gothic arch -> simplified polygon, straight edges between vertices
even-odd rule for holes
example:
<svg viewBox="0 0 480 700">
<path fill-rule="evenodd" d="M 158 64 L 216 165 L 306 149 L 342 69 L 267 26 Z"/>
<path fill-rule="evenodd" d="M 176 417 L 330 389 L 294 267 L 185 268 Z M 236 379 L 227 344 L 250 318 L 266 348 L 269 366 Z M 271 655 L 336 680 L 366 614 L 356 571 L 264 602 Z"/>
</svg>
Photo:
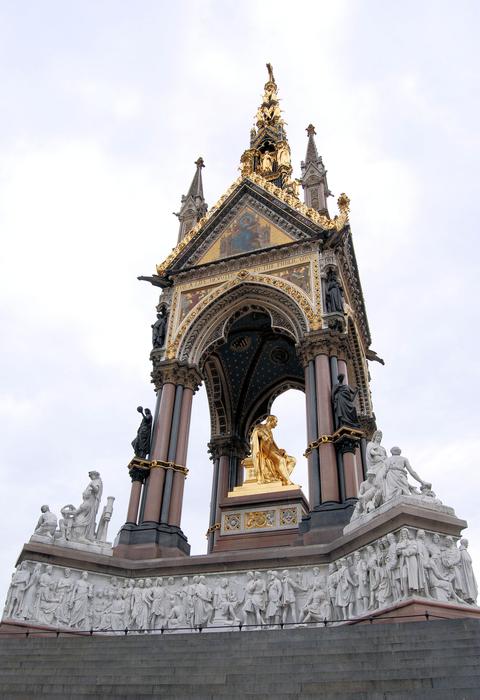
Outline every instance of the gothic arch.
<svg viewBox="0 0 480 700">
<path fill-rule="evenodd" d="M 253 281 L 249 274 L 250 280 L 236 280 L 233 286 L 229 283 L 205 299 L 203 306 L 190 321 L 189 328 L 178 330 L 179 346 L 175 348 L 177 359 L 199 367 L 214 346 L 224 341 L 231 323 L 240 316 L 252 310 L 257 310 L 269 314 L 273 330 L 287 334 L 297 344 L 309 329 L 314 316 L 313 309 L 305 296 L 294 286 L 281 280 L 258 275 Z"/>
</svg>

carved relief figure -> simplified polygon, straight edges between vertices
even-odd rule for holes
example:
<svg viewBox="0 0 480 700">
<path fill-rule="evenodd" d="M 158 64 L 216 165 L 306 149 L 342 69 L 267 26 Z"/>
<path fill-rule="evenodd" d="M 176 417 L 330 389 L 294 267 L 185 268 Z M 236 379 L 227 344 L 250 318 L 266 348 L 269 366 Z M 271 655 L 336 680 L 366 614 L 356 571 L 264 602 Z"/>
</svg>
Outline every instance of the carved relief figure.
<svg viewBox="0 0 480 700">
<path fill-rule="evenodd" d="M 60 600 L 55 591 L 55 582 L 52 580 L 49 585 L 45 586 L 40 590 L 37 619 L 41 622 L 51 626 L 56 620 L 56 614 Z"/>
<path fill-rule="evenodd" d="M 151 619 L 150 624 L 153 629 L 161 629 L 162 627 L 166 627 L 167 617 L 167 612 L 166 599 L 167 593 L 163 583 L 163 577 L 158 577 L 152 589 Z"/>
<path fill-rule="evenodd" d="M 267 604 L 265 617 L 268 624 L 280 624 L 282 617 L 282 611 L 281 602 L 283 590 L 282 584 L 277 571 L 273 570 L 266 573 L 269 577 L 267 585 Z"/>
<path fill-rule="evenodd" d="M 339 559 L 337 574 L 338 581 L 336 589 L 336 597 L 335 604 L 343 616 L 343 620 L 353 616 L 354 612 L 355 596 L 355 590 L 356 584 L 351 576 L 348 568 L 346 558 Z"/>
<path fill-rule="evenodd" d="M 6 617 L 21 617 L 23 609 L 25 592 L 31 575 L 26 562 L 22 562 L 13 575 L 10 590 L 10 595 L 7 600 L 6 609 Z"/>
<path fill-rule="evenodd" d="M 88 580 L 88 572 L 82 572 L 80 579 L 77 580 L 73 588 L 70 602 L 71 612 L 70 627 L 88 628 L 89 610 L 91 601 L 93 597 L 93 590 L 91 585 Z"/>
<path fill-rule="evenodd" d="M 251 441 L 251 448 L 252 458 L 255 476 L 257 483 L 267 483 L 279 480 L 285 485 L 292 484 L 290 477 L 296 462 L 295 458 L 288 455 L 284 449 L 278 448 L 273 438 L 272 430 L 277 426 L 277 418 L 274 416 L 268 416 L 265 422 L 255 426 L 252 432 Z"/>
<path fill-rule="evenodd" d="M 399 537 L 399 541 L 397 544 L 397 552 L 399 556 L 399 564 L 403 598 L 415 593 L 419 590 L 418 565 L 417 557 L 418 549 L 416 541 L 409 536 L 409 530 L 406 528 L 402 528 Z"/>
<path fill-rule="evenodd" d="M 209 587 L 207 586 L 205 576 L 200 576 L 193 579 L 195 585 L 194 600 L 194 623 L 195 627 L 203 627 L 207 625 L 213 612 L 213 602 L 212 604 L 213 594 Z"/>
<path fill-rule="evenodd" d="M 265 584 L 261 578 L 259 572 L 247 572 L 247 581 L 245 589 L 245 598 L 243 610 L 246 616 L 246 623 L 261 625 L 265 624 L 263 616 L 266 606 L 266 588 Z"/>
<path fill-rule="evenodd" d="M 287 623 L 290 616 L 293 623 L 297 623 L 296 598 L 296 591 L 304 591 L 308 590 L 298 584 L 291 576 L 289 570 L 284 570 L 282 573 L 282 596 L 281 600 L 282 604 L 282 619 L 283 623 Z"/>
<path fill-rule="evenodd" d="M 42 571 L 42 564 L 36 564 L 25 588 L 22 606 L 21 608 L 22 612 L 22 616 L 26 619 L 35 619 L 36 604 L 38 591 L 37 590 L 39 581 Z"/>
<path fill-rule="evenodd" d="M 331 621 L 331 607 L 325 590 L 316 582 L 309 594 L 307 601 L 301 613 L 299 623 L 310 623 L 327 621 Z"/>
<path fill-rule="evenodd" d="M 468 550 L 468 540 L 463 537 L 460 541 L 460 572 L 462 583 L 463 596 L 466 601 L 470 603 L 476 603 L 478 592 L 478 588 L 472 565 L 472 560 Z"/>
<path fill-rule="evenodd" d="M 227 578 L 223 578 L 215 589 L 213 596 L 213 606 L 215 611 L 215 616 L 217 616 L 221 619 L 229 621 L 232 624 L 238 624 L 240 621 L 236 614 L 236 608 L 238 604 L 238 599 Z"/>
</svg>

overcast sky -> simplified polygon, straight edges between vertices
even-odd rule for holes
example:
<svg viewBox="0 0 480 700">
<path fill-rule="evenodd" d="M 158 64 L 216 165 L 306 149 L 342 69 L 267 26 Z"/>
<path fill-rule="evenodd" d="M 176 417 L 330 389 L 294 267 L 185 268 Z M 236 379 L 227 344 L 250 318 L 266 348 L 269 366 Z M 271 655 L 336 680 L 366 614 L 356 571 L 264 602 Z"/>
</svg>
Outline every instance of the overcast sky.
<svg viewBox="0 0 480 700">
<path fill-rule="evenodd" d="M 180 196 L 187 191 L 198 155 L 205 159 L 204 184 L 207 201 L 212 205 L 235 179 L 266 78 L 265 62 L 273 63 L 297 177 L 306 147 L 305 127 L 313 121 L 332 192 L 351 196 L 351 222 L 374 347 L 387 364 L 371 366 L 374 408 L 387 448 L 397 443 L 423 478 L 431 481 L 439 497 L 469 522 L 472 555 L 480 573 L 480 467 L 478 463 L 479 363 L 478 169 L 480 164 L 478 57 L 479 2 L 471 1 L 297 1 L 96 1 L 0 0 L 0 310 L 2 322 L 0 406 L 2 445 L 0 494 L 3 531 L 0 573 L 0 597 L 5 590 L 16 558 L 34 528 L 42 502 L 57 513 L 65 503 L 79 504 L 91 468 L 101 471 L 105 495 L 116 495 L 111 537 L 124 522 L 130 486 L 127 468 L 138 423 L 137 405 L 155 406 L 148 358 L 157 291 L 135 277 L 152 273 L 176 242 Z M 205 551 L 212 467 L 205 448 L 210 434 L 204 389 L 195 396 L 182 526 L 196 554 Z M 281 418 L 276 441 L 299 459 L 306 446 L 302 394 L 282 395 L 273 408 Z M 306 486 L 305 470 L 300 465 L 296 479 Z"/>
</svg>

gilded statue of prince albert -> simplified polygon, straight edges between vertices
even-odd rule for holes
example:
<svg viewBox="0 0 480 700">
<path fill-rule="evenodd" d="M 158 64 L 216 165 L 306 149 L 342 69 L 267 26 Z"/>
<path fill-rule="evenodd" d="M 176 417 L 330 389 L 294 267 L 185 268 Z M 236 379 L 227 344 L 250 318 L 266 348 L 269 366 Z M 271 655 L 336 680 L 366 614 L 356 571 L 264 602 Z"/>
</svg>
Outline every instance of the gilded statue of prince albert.
<svg viewBox="0 0 480 700">
<path fill-rule="evenodd" d="M 277 418 L 272 415 L 266 417 L 265 423 L 260 423 L 254 427 L 251 436 L 251 457 L 245 459 L 242 463 L 245 467 L 254 470 L 254 476 L 257 483 L 262 484 L 281 481 L 283 485 L 291 485 L 290 476 L 295 466 L 296 461 L 295 458 L 287 454 L 285 450 L 278 447 L 274 441 L 272 431 L 277 426 Z"/>
</svg>

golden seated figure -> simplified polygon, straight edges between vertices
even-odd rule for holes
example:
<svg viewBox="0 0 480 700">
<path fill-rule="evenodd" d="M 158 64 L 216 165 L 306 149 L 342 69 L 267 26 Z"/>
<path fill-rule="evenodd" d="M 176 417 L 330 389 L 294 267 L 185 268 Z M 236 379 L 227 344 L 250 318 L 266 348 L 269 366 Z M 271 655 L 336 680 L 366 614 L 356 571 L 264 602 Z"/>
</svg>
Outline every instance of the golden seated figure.
<svg viewBox="0 0 480 700">
<path fill-rule="evenodd" d="M 233 492 L 229 492 L 229 496 L 238 495 L 248 492 L 258 492 L 274 491 L 286 488 L 300 488 L 291 481 L 290 477 L 297 460 L 292 456 L 288 455 L 285 450 L 278 447 L 273 438 L 272 430 L 276 427 L 278 422 L 275 416 L 271 415 L 266 418 L 265 422 L 257 425 L 253 428 L 250 441 L 251 455 L 245 458 L 241 463 L 246 471 L 246 478 L 242 487 L 236 487 Z"/>
</svg>

